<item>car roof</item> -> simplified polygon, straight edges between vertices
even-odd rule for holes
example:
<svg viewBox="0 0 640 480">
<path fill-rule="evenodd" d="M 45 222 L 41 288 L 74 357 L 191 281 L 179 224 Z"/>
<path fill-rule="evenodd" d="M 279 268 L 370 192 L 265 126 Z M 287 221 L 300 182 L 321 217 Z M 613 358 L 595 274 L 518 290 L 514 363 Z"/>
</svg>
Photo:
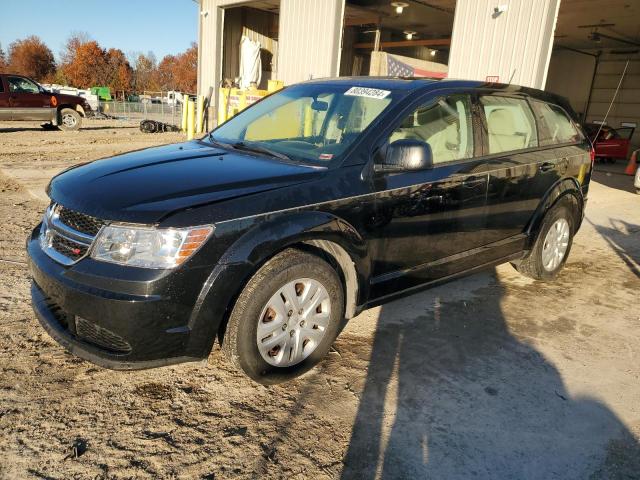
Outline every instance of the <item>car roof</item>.
<svg viewBox="0 0 640 480">
<path fill-rule="evenodd" d="M 476 80 L 470 80 L 450 78 L 439 79 L 423 77 L 365 76 L 352 76 L 346 77 L 323 78 L 310 80 L 301 83 L 308 84 L 318 84 L 322 83 L 336 85 L 353 85 L 371 88 L 375 88 L 391 90 L 426 90 L 445 88 L 464 88 L 469 89 L 480 88 L 508 93 L 524 93 L 536 98 L 547 100 L 558 96 L 539 90 L 512 84 L 495 83 Z"/>
</svg>

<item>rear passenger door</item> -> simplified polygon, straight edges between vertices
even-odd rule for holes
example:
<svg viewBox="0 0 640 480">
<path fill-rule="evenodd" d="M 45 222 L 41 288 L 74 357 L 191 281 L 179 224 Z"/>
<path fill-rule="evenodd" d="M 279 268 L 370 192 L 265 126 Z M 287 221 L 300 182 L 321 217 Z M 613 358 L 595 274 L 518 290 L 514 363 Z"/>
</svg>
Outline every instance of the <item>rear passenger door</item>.
<svg viewBox="0 0 640 480">
<path fill-rule="evenodd" d="M 489 184 L 487 192 L 487 227 L 485 231 L 486 244 L 495 244 L 505 256 L 523 249 L 525 240 L 524 231 L 545 194 L 560 177 L 559 166 L 554 147 L 540 148 L 538 136 L 538 126 L 533 112 L 526 96 L 509 96 L 497 94 L 488 94 L 479 96 L 479 104 L 484 126 L 484 145 L 489 171 Z"/>
</svg>

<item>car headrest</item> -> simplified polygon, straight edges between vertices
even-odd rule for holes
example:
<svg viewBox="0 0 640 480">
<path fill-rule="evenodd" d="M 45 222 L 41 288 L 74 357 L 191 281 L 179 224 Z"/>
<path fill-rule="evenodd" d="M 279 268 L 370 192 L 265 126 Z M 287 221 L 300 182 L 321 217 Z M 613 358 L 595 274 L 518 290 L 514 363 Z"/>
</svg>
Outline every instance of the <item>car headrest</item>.
<svg viewBox="0 0 640 480">
<path fill-rule="evenodd" d="M 512 136 L 516 134 L 516 131 L 514 119 L 512 112 L 503 108 L 498 108 L 490 112 L 487 120 L 489 133 L 495 135 L 499 135 Z"/>
</svg>

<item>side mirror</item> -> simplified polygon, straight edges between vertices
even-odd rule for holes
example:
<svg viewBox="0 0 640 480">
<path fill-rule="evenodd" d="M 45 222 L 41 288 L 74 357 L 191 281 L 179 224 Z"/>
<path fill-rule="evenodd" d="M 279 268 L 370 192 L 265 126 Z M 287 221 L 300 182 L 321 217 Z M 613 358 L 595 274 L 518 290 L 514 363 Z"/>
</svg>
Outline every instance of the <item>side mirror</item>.
<svg viewBox="0 0 640 480">
<path fill-rule="evenodd" d="M 431 146 L 427 143 L 419 140 L 411 139 L 402 139 L 394 142 L 387 146 L 386 154 L 382 162 L 378 162 L 374 166 L 375 171 L 385 172 L 414 171 L 428 169 L 433 166 L 433 160 Z"/>
</svg>

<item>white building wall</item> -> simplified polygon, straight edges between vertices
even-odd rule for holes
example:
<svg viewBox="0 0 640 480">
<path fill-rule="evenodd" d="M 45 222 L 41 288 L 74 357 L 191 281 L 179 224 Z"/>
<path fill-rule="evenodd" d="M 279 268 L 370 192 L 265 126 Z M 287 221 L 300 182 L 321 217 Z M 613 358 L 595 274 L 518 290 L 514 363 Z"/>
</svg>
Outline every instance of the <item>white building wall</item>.
<svg viewBox="0 0 640 480">
<path fill-rule="evenodd" d="M 502 83 L 512 83 L 535 88 L 544 89 L 554 35 L 560 0 L 457 0 L 449 61 L 449 77 L 482 80 L 497 76 Z M 503 6 L 507 9 L 502 12 L 495 11 L 498 6 Z"/>
<path fill-rule="evenodd" d="M 279 79 L 284 81 L 286 85 L 314 78 L 338 76 L 339 71 L 342 33 L 345 0 L 281 0 L 279 30 L 278 73 Z"/>
</svg>

